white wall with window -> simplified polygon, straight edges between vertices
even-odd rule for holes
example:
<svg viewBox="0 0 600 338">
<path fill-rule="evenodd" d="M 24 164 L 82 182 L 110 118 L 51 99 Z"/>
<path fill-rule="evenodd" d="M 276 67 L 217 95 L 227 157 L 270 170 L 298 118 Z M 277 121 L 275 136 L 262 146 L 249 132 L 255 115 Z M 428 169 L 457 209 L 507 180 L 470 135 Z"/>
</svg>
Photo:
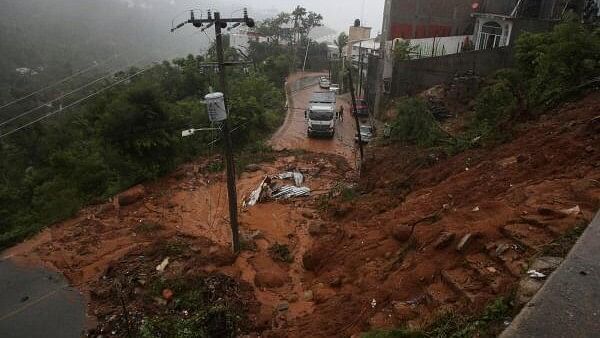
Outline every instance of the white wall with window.
<svg viewBox="0 0 600 338">
<path fill-rule="evenodd" d="M 406 40 L 402 39 L 394 39 L 394 47 L 398 43 L 404 41 L 409 41 L 411 48 L 411 58 L 415 59 L 447 55 L 460 53 L 466 50 L 470 50 L 472 47 L 473 39 L 473 35 L 459 35 L 455 36 L 439 37 Z"/>
<path fill-rule="evenodd" d="M 489 49 L 506 46 L 510 45 L 510 37 L 512 32 L 513 24 L 509 17 L 500 15 L 484 14 L 485 15 L 476 16 L 476 20 L 474 33 L 475 47 L 476 50 Z"/>
</svg>

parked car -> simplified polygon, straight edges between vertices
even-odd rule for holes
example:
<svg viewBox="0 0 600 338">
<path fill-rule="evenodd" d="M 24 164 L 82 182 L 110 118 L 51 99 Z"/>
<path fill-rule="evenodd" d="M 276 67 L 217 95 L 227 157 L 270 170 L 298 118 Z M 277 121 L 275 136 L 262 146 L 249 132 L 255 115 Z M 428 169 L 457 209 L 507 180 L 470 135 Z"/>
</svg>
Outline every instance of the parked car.
<svg viewBox="0 0 600 338">
<path fill-rule="evenodd" d="M 340 88 L 338 84 L 330 84 L 330 86 L 329 90 L 334 93 L 339 94 L 339 92 Z"/>
<path fill-rule="evenodd" d="M 367 101 L 364 98 L 360 97 L 362 98 L 357 98 L 357 109 L 352 112 L 357 115 L 359 117 L 368 117 L 369 115 L 369 109 Z"/>
<path fill-rule="evenodd" d="M 371 142 L 374 136 L 374 130 L 373 126 L 369 125 L 361 125 L 359 129 L 360 129 L 360 134 L 362 142 L 363 143 L 367 143 Z M 358 135 L 355 136 L 355 141 L 358 142 L 359 140 Z"/>
<path fill-rule="evenodd" d="M 319 81 L 319 85 L 321 89 L 330 89 L 331 83 L 329 79 L 327 77 L 323 76 L 324 77 L 321 77 Z"/>
</svg>

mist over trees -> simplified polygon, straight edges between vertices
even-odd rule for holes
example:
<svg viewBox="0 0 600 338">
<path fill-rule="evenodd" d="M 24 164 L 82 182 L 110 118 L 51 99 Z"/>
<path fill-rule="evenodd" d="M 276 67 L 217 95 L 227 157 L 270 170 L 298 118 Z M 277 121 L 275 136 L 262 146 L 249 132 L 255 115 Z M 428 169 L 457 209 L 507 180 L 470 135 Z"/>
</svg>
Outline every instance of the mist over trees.
<svg viewBox="0 0 600 338">
<path fill-rule="evenodd" d="M 170 34 L 171 19 L 182 11 L 164 1 L 146 2 L 152 5 L 142 6 L 120 0 L 0 0 L 0 49 L 2 53 L 0 60 L 0 104 L 48 83 L 53 79 L 67 76 L 92 64 L 118 55 L 118 59 L 114 60 L 102 70 L 114 70 L 138 60 L 143 63 L 173 58 L 193 53 L 208 45 L 206 38 L 202 39 L 199 35 L 177 34 Z M 17 68 L 26 68 L 32 71 L 24 74 L 17 72 Z"/>
</svg>

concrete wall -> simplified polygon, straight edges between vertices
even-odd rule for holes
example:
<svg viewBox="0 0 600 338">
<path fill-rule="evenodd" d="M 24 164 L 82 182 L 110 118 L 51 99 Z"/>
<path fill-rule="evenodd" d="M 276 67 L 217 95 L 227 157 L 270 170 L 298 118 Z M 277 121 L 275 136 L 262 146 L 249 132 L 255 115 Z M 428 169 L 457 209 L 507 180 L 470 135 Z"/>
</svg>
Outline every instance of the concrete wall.
<svg viewBox="0 0 600 338">
<path fill-rule="evenodd" d="M 488 50 L 473 51 L 457 54 L 399 62 L 395 64 L 391 92 L 391 96 L 396 97 L 408 95 L 413 95 L 436 85 L 449 82 L 458 74 L 470 72 L 480 76 L 485 76 L 503 68 L 509 67 L 513 64 L 512 50 L 507 47 Z"/>
</svg>

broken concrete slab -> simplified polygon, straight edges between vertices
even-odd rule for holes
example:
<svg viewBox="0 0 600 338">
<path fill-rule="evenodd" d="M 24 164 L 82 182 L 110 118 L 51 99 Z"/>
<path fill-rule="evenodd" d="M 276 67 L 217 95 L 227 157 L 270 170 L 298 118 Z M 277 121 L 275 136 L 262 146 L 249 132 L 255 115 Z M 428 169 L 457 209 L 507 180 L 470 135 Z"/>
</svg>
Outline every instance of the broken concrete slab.
<svg viewBox="0 0 600 338">
<path fill-rule="evenodd" d="M 545 257 L 540 257 L 535 260 L 529 267 L 529 269 L 539 271 L 546 273 L 551 272 L 557 269 L 562 263 L 564 259 L 560 257 L 543 256 Z"/>
<path fill-rule="evenodd" d="M 450 245 L 452 241 L 454 241 L 456 235 L 455 233 L 447 232 L 442 232 L 437 239 L 433 244 L 436 249 L 442 249 Z"/>
<path fill-rule="evenodd" d="M 543 281 L 528 277 L 524 277 L 519 283 L 515 298 L 515 300 L 518 306 L 522 306 L 531 300 L 531 299 L 538 291 L 542 286 L 544 282 Z"/>
<path fill-rule="evenodd" d="M 456 248 L 457 251 L 462 252 L 467 248 L 470 243 L 471 243 L 475 236 L 473 233 L 468 233 L 464 235 L 459 242 Z"/>
</svg>

